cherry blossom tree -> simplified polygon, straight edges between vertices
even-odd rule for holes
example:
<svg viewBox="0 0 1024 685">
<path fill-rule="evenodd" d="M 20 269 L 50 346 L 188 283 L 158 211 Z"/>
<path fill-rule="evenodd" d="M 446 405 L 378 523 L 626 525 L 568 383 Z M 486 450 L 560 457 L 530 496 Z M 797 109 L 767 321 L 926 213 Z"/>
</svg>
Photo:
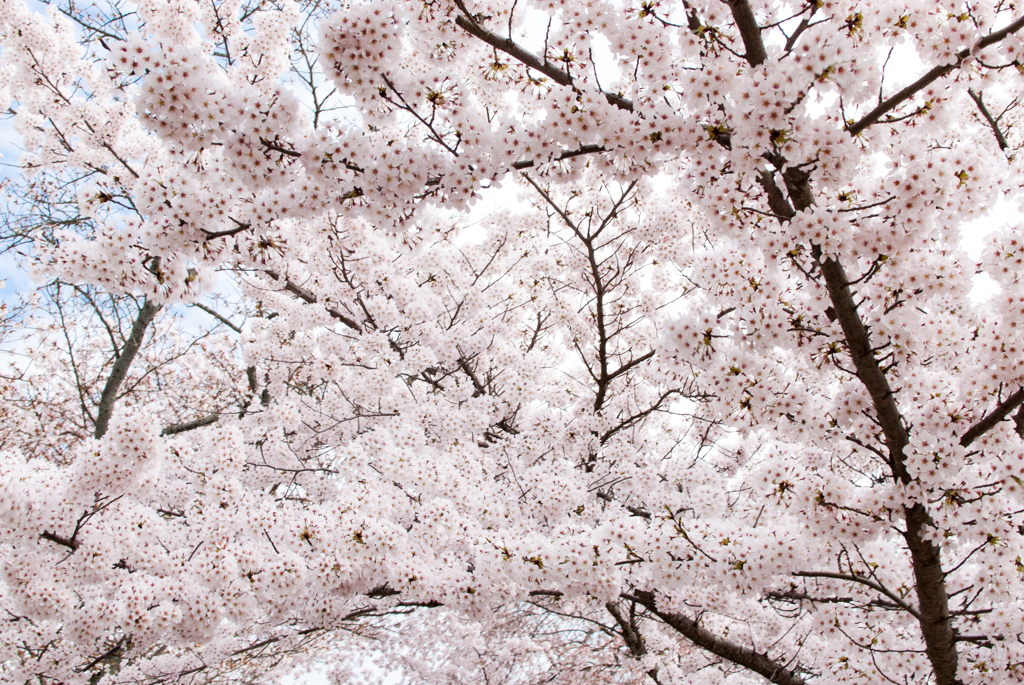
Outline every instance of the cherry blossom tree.
<svg viewBox="0 0 1024 685">
<path fill-rule="evenodd" d="M 1013 3 L 696 0 L 549 2 L 152 0 L 51 4 L 45 14 L 16 0 L 0 4 L 0 86 L 26 150 L 9 191 L 0 236 L 44 286 L 0 321 L 7 352 L 0 433 L 0 673 L 13 683 L 267 682 L 314 662 L 345 683 L 364 649 L 411 682 L 902 683 L 1024 682 L 1024 491 L 1023 244 L 1015 226 L 993 226 L 980 262 L 962 248 L 962 232 L 1000 199 L 1019 203 L 1024 17 Z M 988 301 L 970 296 L 980 274 L 999 289 Z"/>
</svg>

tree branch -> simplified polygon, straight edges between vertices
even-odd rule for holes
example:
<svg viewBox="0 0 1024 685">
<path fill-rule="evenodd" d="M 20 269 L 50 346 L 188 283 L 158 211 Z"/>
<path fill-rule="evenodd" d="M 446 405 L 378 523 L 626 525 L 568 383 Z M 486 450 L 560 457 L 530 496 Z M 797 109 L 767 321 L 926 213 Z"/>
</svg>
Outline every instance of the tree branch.
<svg viewBox="0 0 1024 685">
<path fill-rule="evenodd" d="M 147 299 L 140 309 L 129 337 L 114 363 L 109 376 L 102 392 L 98 408 L 94 435 L 96 439 L 101 439 L 108 429 L 109 420 L 112 414 L 119 390 L 133 361 L 142 345 L 148 328 L 161 307 Z"/>
<path fill-rule="evenodd" d="M 186 422 L 169 425 L 162 430 L 161 435 L 167 436 L 189 431 L 193 430 L 216 423 L 219 419 L 219 413 L 212 413 L 205 416 Z"/>
<path fill-rule="evenodd" d="M 634 611 L 627 617 L 617 604 L 608 601 L 605 605 L 607 611 L 612 615 L 620 629 L 623 640 L 633 657 L 638 660 L 642 659 L 647 653 L 645 641 L 636 624 L 636 617 Z M 659 683 L 657 668 L 650 668 L 647 673 L 655 683 Z"/>
<path fill-rule="evenodd" d="M 875 356 L 869 333 L 860 316 L 842 264 L 835 258 L 825 258 L 818 263 L 851 356 L 857 376 L 869 393 L 888 448 L 890 466 L 895 476 L 906 485 L 911 479 L 906 469 L 903 450 L 910 441 L 900 412 L 889 384 Z"/>
<path fill-rule="evenodd" d="M 456 25 L 496 49 L 512 57 L 528 67 L 545 75 L 560 85 L 579 90 L 571 76 L 551 63 L 541 59 L 512 41 L 490 31 L 469 16 L 461 13 L 455 20 Z M 634 106 L 632 101 L 620 95 L 601 91 L 609 103 L 623 110 L 634 111 Z"/>
<path fill-rule="evenodd" d="M 742 38 L 745 50 L 745 57 L 751 67 L 756 67 L 767 59 L 766 51 L 761 36 L 761 30 L 751 6 L 747 0 L 726 0 L 732 12 L 734 20 Z"/>
<path fill-rule="evenodd" d="M 309 304 L 315 304 L 318 300 L 317 296 L 304 288 L 285 278 L 285 290 L 295 295 L 304 301 Z M 357 332 L 363 332 L 358 323 L 335 308 L 328 306 L 324 306 L 328 313 L 347 327 Z M 274 280 L 281 280 L 280 275 L 273 271 L 266 271 Z"/>
<path fill-rule="evenodd" d="M 632 516 L 647 519 L 651 519 L 651 513 L 642 508 L 630 505 L 620 503 L 620 505 L 629 512 Z M 595 495 L 600 499 L 609 503 L 617 501 L 613 495 L 607 492 L 598 490 Z"/>
<path fill-rule="evenodd" d="M 71 538 L 66 538 L 57 534 L 46 531 L 44 531 L 38 536 L 41 538 L 67 548 L 73 551 L 77 550 L 78 546 L 79 546 L 77 541 Z"/>
<path fill-rule="evenodd" d="M 877 582 L 865 577 L 854 575 L 839 573 L 820 571 L 814 571 L 810 572 L 797 572 L 792 575 L 807 578 L 823 578 L 847 581 L 867 586 L 884 595 L 919 620 L 921 619 L 920 613 L 915 608 L 908 604 L 900 597 Z"/>
<path fill-rule="evenodd" d="M 982 94 L 970 88 L 967 92 L 977 105 L 980 112 L 991 128 L 997 140 L 1000 149 L 1005 151 L 1009 146 L 1007 141 L 998 124 L 989 111 L 983 100 Z"/>
<path fill-rule="evenodd" d="M 552 161 L 562 161 L 584 155 L 605 152 L 609 151 L 604 146 L 598 145 L 584 145 L 577 149 L 571 150 L 565 150 L 556 156 L 552 157 Z M 523 170 L 534 167 L 538 162 L 532 159 L 515 162 L 511 167 L 516 170 Z"/>
<path fill-rule="evenodd" d="M 761 675 L 771 683 L 782 685 L 806 685 L 806 681 L 798 675 L 794 669 L 787 668 L 785 664 L 753 650 L 728 641 L 715 635 L 701 626 L 695 621 L 681 614 L 658 611 L 653 593 L 638 591 L 631 595 L 623 594 L 624 598 L 634 601 L 648 609 L 651 613 L 699 647 L 717 656 Z"/>
<path fill-rule="evenodd" d="M 812 252 L 818 264 L 858 378 L 870 395 L 877 419 L 885 438 L 889 464 L 895 480 L 908 485 L 913 479 L 907 471 L 904 450 L 909 443 L 908 433 L 885 374 L 875 355 L 868 330 L 861 317 L 845 271 L 838 258 L 825 258 L 820 246 L 812 243 Z M 920 616 L 919 623 L 926 646 L 926 653 L 932 665 L 937 685 L 958 685 L 957 673 L 958 655 L 949 609 L 949 601 L 941 559 L 941 551 L 930 539 L 928 531 L 934 524 L 925 506 L 919 502 L 905 507 L 906 529 L 903 535 L 909 552 L 916 583 Z M 792 205 L 781 194 L 774 181 L 774 175 L 764 172 L 757 178 L 768 195 L 769 203 L 780 217 L 795 216 L 796 211 L 805 211 L 815 203 L 808 173 L 796 167 L 788 167 L 782 174 Z"/>
<path fill-rule="evenodd" d="M 964 49 L 957 53 L 956 59 L 952 63 L 934 67 L 916 81 L 882 102 L 858 121 L 848 126 L 846 130 L 852 135 L 856 136 L 875 123 L 883 116 L 935 81 L 958 69 L 973 51 L 981 50 L 1000 41 L 1024 27 L 1024 17 L 1013 22 L 1005 28 L 990 34 L 976 43 L 972 49 Z"/>
<path fill-rule="evenodd" d="M 964 433 L 960 440 L 961 446 L 967 447 L 989 430 L 1010 415 L 1012 411 L 1024 403 L 1024 388 L 1020 388 L 1001 403 L 991 412 Z"/>
<path fill-rule="evenodd" d="M 199 302 L 195 302 L 192 306 L 196 307 L 207 313 L 237 333 L 241 333 L 242 331 L 240 327 L 234 324 L 228 319 L 220 314 L 215 310 Z"/>
</svg>

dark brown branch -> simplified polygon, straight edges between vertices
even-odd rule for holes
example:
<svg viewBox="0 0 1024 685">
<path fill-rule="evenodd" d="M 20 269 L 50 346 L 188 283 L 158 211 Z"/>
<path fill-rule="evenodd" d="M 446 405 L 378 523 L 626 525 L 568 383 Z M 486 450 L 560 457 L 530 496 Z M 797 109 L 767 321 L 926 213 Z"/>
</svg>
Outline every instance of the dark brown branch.
<svg viewBox="0 0 1024 685">
<path fill-rule="evenodd" d="M 838 604 L 853 604 L 857 600 L 852 596 L 817 596 L 804 592 L 793 590 L 788 590 L 784 591 L 779 590 L 766 593 L 765 598 L 769 600 L 791 603 L 809 602 L 827 604 L 831 603 Z M 887 608 L 894 606 L 889 602 L 885 602 L 884 606 Z M 873 606 L 877 604 L 869 602 L 865 604 Z"/>
<path fill-rule="evenodd" d="M 629 619 L 623 613 L 616 604 L 609 602 L 605 605 L 607 610 L 613 617 L 620 628 L 624 640 L 632 655 L 638 659 L 642 658 L 647 652 L 643 637 Z"/>
<path fill-rule="evenodd" d="M 292 149 L 286 148 L 274 142 L 261 138 L 260 142 L 266 149 L 277 152 L 280 154 L 295 158 L 301 157 L 302 153 L 299 152 Z"/>
<path fill-rule="evenodd" d="M 317 296 L 304 288 L 285 278 L 285 290 L 295 295 L 304 301 L 309 304 L 315 304 L 318 300 Z M 335 308 L 327 306 L 325 308 L 332 317 L 338 320 L 347 327 L 357 332 L 363 332 L 358 323 Z M 281 280 L 280 275 L 273 271 L 268 271 L 267 274 L 271 276 L 274 280 Z"/>
<path fill-rule="evenodd" d="M 870 588 L 882 594 L 919 620 L 921 619 L 920 613 L 896 594 L 892 592 L 879 583 L 866 577 L 854 575 L 839 573 L 820 571 L 814 571 L 810 572 L 797 572 L 792 575 L 805 578 L 822 578 L 840 580 L 860 584 Z"/>
<path fill-rule="evenodd" d="M 910 441 L 890 386 L 875 356 L 868 331 L 862 320 L 845 271 L 841 263 L 835 258 L 822 258 L 820 247 L 811 246 L 828 290 L 836 318 L 840 323 L 858 378 L 869 392 L 890 453 L 890 465 L 896 477 L 905 484 L 911 480 L 904 463 L 903 450 Z M 782 217 L 793 217 L 796 212 L 808 209 L 813 203 L 813 196 L 807 174 L 791 166 L 783 176 L 789 196 L 794 199 L 795 209 L 783 195 L 769 172 L 762 172 L 758 179 L 768 196 L 769 204 L 774 212 Z"/>
<path fill-rule="evenodd" d="M 797 674 L 796 670 L 788 668 L 785 664 L 747 647 L 743 647 L 713 634 L 693 620 L 681 614 L 659 611 L 653 593 L 637 591 L 632 595 L 623 594 L 624 598 L 634 601 L 648 609 L 651 613 L 699 647 L 721 658 L 759 674 L 772 683 L 780 685 L 806 685 L 806 681 Z"/>
<path fill-rule="evenodd" d="M 651 405 L 646 409 L 626 417 L 613 427 L 600 436 L 600 442 L 603 446 L 612 437 L 623 430 L 627 429 L 646 418 L 661 408 L 666 399 L 674 395 L 678 395 L 692 399 L 697 399 L 700 395 L 684 395 L 683 392 L 677 389 L 672 389 L 664 392 L 655 403 Z"/>
<path fill-rule="evenodd" d="M 73 552 L 78 549 L 79 545 L 77 537 L 83 526 L 92 516 L 103 511 L 121 499 L 124 495 L 122 494 L 107 500 L 95 508 L 91 511 L 84 511 L 76 522 L 74 529 L 69 537 L 65 537 L 45 530 L 40 534 L 40 538 L 44 539 L 67 548 Z"/>
<path fill-rule="evenodd" d="M 40 533 L 39 537 L 74 551 L 79 547 L 78 542 L 72 538 L 66 538 L 55 533 L 52 533 L 45 531 Z"/>
<path fill-rule="evenodd" d="M 905 510 L 907 531 L 903 534 L 911 555 L 921 616 L 920 624 L 926 647 L 926 653 L 932 664 L 937 685 L 959 685 L 961 681 L 957 678 L 958 658 L 954 632 L 950 618 L 948 593 L 945 584 L 945 574 L 942 569 L 940 548 L 926 538 L 927 529 L 935 527 L 924 505 L 917 503 Z"/>
<path fill-rule="evenodd" d="M 869 393 L 888 448 L 890 466 L 895 476 L 904 484 L 909 483 L 911 479 L 906 469 L 903 451 L 909 442 L 909 438 L 893 394 L 885 375 L 875 357 L 869 333 L 861 318 L 843 266 L 837 259 L 827 258 L 819 262 L 822 274 L 851 356 L 857 376 Z"/>
<path fill-rule="evenodd" d="M 584 145 L 577 149 L 564 151 L 557 156 L 553 157 L 551 161 L 562 161 L 585 155 L 606 152 L 608 148 L 598 145 Z M 534 160 L 522 160 L 513 164 L 512 168 L 516 170 L 523 170 L 534 167 L 537 163 L 544 163 L 544 160 Z"/>
<path fill-rule="evenodd" d="M 205 234 L 204 241 L 209 241 L 224 237 L 230 237 L 251 229 L 251 224 L 247 222 L 242 223 L 232 219 L 237 226 L 233 229 L 229 229 L 222 231 L 214 232 L 204 231 Z"/>
<path fill-rule="evenodd" d="M 791 35 L 787 39 L 787 41 L 784 47 L 784 52 L 788 53 L 791 52 L 800 36 L 811 26 L 810 22 L 814 12 L 817 8 L 812 5 L 811 15 L 802 19 L 800 23 Z"/>
<path fill-rule="evenodd" d="M 780 222 L 784 222 L 792 219 L 795 215 L 795 211 L 775 181 L 773 173 L 766 170 L 762 170 L 758 172 L 758 181 L 767 196 L 767 200 L 773 214 L 779 218 Z"/>
<path fill-rule="evenodd" d="M 858 135 L 868 127 L 878 122 L 880 118 L 935 81 L 958 69 L 969 56 L 973 50 L 980 50 L 999 42 L 1008 36 L 1024 27 L 1024 16 L 1006 27 L 987 36 L 976 43 L 972 49 L 964 49 L 957 53 L 957 59 L 952 63 L 934 67 L 916 81 L 882 102 L 858 121 L 847 127 L 847 131 L 854 136 Z"/>
<path fill-rule="evenodd" d="M 134 178 L 138 179 L 140 176 L 113 148 L 109 143 L 100 143 L 100 146 L 106 149 Z M 94 132 L 92 126 L 85 122 L 90 131 Z"/>
<path fill-rule="evenodd" d="M 80 673 L 86 672 L 103 662 L 115 662 L 119 663 L 122 651 L 128 637 L 124 636 L 109 650 L 76 670 Z"/>
<path fill-rule="evenodd" d="M 908 434 L 893 394 L 872 347 L 869 333 L 861 318 L 842 265 L 837 259 L 828 258 L 820 261 L 819 265 L 859 379 L 868 391 L 889 452 L 889 464 L 896 479 L 905 485 L 913 481 L 906 467 L 905 448 L 909 442 Z M 942 569 L 940 549 L 930 540 L 927 530 L 934 525 L 924 505 L 917 503 L 905 509 L 907 531 L 904 535 L 911 557 L 920 607 L 919 621 L 926 646 L 926 652 L 932 664 L 938 685 L 953 685 L 960 682 L 956 678 L 958 656 L 949 612 L 945 576 Z"/>
<path fill-rule="evenodd" d="M 486 387 L 479 379 L 470 366 L 465 356 L 460 356 L 457 363 L 459 367 L 470 379 L 473 385 L 474 389 L 473 397 L 479 397 L 486 394 Z"/>
<path fill-rule="evenodd" d="M 620 503 L 623 508 L 630 512 L 631 515 L 637 517 L 647 519 L 651 519 L 651 513 L 641 508 Z M 616 501 L 615 497 L 609 493 L 604 491 L 597 491 L 596 496 L 600 499 L 609 503 Z"/>
<path fill-rule="evenodd" d="M 829 258 L 818 262 L 858 377 L 871 396 L 877 419 L 885 436 L 891 470 L 900 483 L 909 484 L 912 479 L 906 467 L 905 448 L 909 442 L 908 434 L 894 396 L 879 362 L 875 357 L 869 333 L 861 318 L 842 265 L 837 259 Z M 958 657 L 949 612 L 945 576 L 942 569 L 940 549 L 930 540 L 927 530 L 934 525 L 924 505 L 917 503 L 905 509 L 907 530 L 904 535 L 911 556 L 920 608 L 920 624 L 928 656 L 933 666 L 938 685 L 953 685 L 959 682 L 956 676 Z"/>
<path fill-rule="evenodd" d="M 459 15 L 455 22 L 460 28 L 500 51 L 512 57 L 526 66 L 543 74 L 560 85 L 578 90 L 571 75 L 552 64 L 538 57 L 510 40 L 490 31 L 473 19 L 465 15 Z M 609 103 L 621 109 L 633 112 L 634 106 L 629 99 L 617 94 L 601 91 Z"/>
<path fill-rule="evenodd" d="M 193 430 L 216 423 L 219 419 L 219 414 L 212 413 L 205 416 L 186 422 L 167 426 L 162 430 L 161 435 L 167 436 L 181 433 Z"/>
<path fill-rule="evenodd" d="M 625 615 L 618 605 L 612 602 L 607 602 L 605 607 L 615 620 L 620 629 L 623 640 L 633 657 L 638 660 L 642 659 L 647 653 L 645 641 L 636 624 L 636 618 L 635 611 L 631 610 L 629 616 Z M 655 683 L 659 683 L 657 668 L 652 668 L 646 672 Z"/>
<path fill-rule="evenodd" d="M 991 412 L 970 428 L 961 436 L 960 441 L 961 446 L 966 447 L 1006 418 L 1018 407 L 1024 404 L 1024 388 L 1020 388 L 1001 403 Z"/>
<path fill-rule="evenodd" d="M 110 418 L 112 414 L 119 390 L 144 340 L 148 328 L 161 307 L 147 299 L 140 309 L 132 328 L 131 334 L 115 360 L 109 376 L 102 392 L 98 408 L 94 437 L 99 440 L 107 431 Z"/>
<path fill-rule="evenodd" d="M 751 6 L 747 0 L 726 0 L 732 12 L 734 20 L 742 38 L 745 50 L 745 58 L 752 67 L 756 67 L 767 59 L 766 51 L 761 36 L 761 30 Z"/>
<path fill-rule="evenodd" d="M 525 65 L 547 76 L 560 85 L 569 87 L 573 86 L 573 79 L 569 74 L 553 65 L 542 60 L 532 53 L 526 50 L 514 42 L 488 30 L 473 19 L 461 14 L 456 18 L 456 25 L 498 50 L 516 59 Z"/>
<path fill-rule="evenodd" d="M 858 378 L 870 395 L 877 419 L 885 438 L 889 464 L 894 478 L 901 483 L 908 484 L 913 480 L 906 467 L 905 449 L 909 442 L 908 432 L 882 367 L 875 355 L 868 330 L 861 317 L 843 266 L 837 258 L 825 258 L 819 246 L 812 244 L 812 251 L 824 280 L 836 317 L 840 324 Z M 958 655 L 950 613 L 940 548 L 931 541 L 928 529 L 935 526 L 924 504 L 916 503 L 904 508 L 906 527 L 904 536 L 911 558 L 919 604 L 920 626 L 937 685 L 959 685 L 957 674 Z M 782 175 L 792 204 L 782 196 L 771 173 L 763 172 L 758 179 L 768 195 L 769 203 L 779 216 L 795 216 L 796 211 L 808 210 L 815 203 L 808 173 L 790 166 Z"/>
<path fill-rule="evenodd" d="M 608 380 L 610 381 L 625 373 L 654 357 L 656 350 L 652 350 L 624 364 L 614 371 L 608 374 Z"/>
</svg>

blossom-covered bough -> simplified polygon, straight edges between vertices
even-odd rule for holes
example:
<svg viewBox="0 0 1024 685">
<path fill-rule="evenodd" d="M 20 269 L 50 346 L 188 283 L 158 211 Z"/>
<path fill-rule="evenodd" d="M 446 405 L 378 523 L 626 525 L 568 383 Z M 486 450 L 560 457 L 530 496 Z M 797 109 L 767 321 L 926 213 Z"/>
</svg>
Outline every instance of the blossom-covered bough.
<svg viewBox="0 0 1024 685">
<path fill-rule="evenodd" d="M 264 2 L 183 0 L 51 5 L 45 16 L 15 0 L 0 4 L 2 87 L 25 145 L 21 177 L 9 182 L 2 237 L 46 285 L 0 321 L 7 356 L 0 428 L 0 673 L 10 682 L 93 683 L 266 681 L 308 662 L 344 681 L 366 653 L 412 682 L 905 683 L 961 684 L 1024 681 L 1024 422 L 1022 237 L 995 220 L 979 263 L 962 248 L 962 232 L 1000 199 L 1019 203 L 1024 14 L 1009 2 L 779 2 Z M 518 202 L 483 215 L 470 207 L 512 184 Z M 989 300 L 970 296 L 979 274 L 997 285 Z"/>
</svg>

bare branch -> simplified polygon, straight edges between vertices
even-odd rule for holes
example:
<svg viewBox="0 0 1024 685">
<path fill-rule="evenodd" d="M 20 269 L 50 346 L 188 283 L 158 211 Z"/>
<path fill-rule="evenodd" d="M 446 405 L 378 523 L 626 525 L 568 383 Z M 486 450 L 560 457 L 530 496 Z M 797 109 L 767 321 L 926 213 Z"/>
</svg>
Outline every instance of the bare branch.
<svg viewBox="0 0 1024 685">
<path fill-rule="evenodd" d="M 240 327 L 235 325 L 228 319 L 209 307 L 198 302 L 197 302 L 192 305 L 207 313 L 237 333 L 241 333 L 242 331 Z"/>
</svg>

